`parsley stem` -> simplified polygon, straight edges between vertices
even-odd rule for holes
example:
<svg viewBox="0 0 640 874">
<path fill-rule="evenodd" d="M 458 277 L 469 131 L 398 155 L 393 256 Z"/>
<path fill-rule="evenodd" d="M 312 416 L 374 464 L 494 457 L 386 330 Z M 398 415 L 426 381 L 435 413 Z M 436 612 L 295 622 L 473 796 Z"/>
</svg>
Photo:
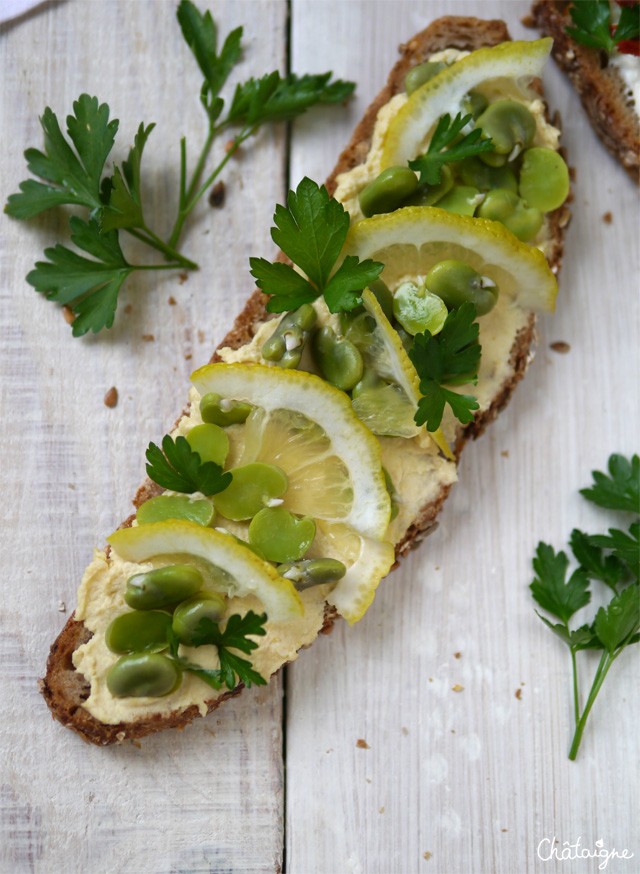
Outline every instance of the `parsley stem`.
<svg viewBox="0 0 640 874">
<path fill-rule="evenodd" d="M 580 719 L 579 697 L 578 678 L 576 656 L 576 651 L 574 647 L 570 646 L 572 666 L 574 710 L 574 717 L 576 728 Z M 567 630 L 569 630 L 567 624 Z"/>
<path fill-rule="evenodd" d="M 603 684 L 607 674 L 618 653 L 612 656 L 606 649 L 603 653 L 596 671 L 591 689 L 582 715 L 577 723 L 575 732 L 568 757 L 570 760 L 575 761 L 589 714 L 600 689 Z"/>
<path fill-rule="evenodd" d="M 179 265 L 187 269 L 194 270 L 198 269 L 198 265 L 178 252 L 170 245 L 165 243 L 148 228 L 145 225 L 142 229 L 126 228 L 127 232 L 141 241 L 163 253 L 167 258 L 178 262 Z"/>
</svg>

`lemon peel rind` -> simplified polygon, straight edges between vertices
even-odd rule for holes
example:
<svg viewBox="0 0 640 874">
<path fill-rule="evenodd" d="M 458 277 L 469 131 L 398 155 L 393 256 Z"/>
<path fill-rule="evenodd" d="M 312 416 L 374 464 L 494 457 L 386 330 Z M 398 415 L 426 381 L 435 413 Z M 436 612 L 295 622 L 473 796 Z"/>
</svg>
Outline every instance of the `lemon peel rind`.
<svg viewBox="0 0 640 874">
<path fill-rule="evenodd" d="M 257 364 L 234 364 L 214 363 L 200 368 L 192 374 L 191 380 L 200 394 L 215 392 L 225 397 L 247 401 L 270 411 L 276 409 L 291 409 L 299 412 L 320 425 L 330 437 L 334 453 L 342 459 L 350 473 L 353 492 L 353 502 L 349 514 L 339 520 L 361 534 L 375 538 L 383 537 L 389 522 L 391 505 L 382 470 L 382 457 L 379 443 L 355 415 L 347 395 L 313 374 Z M 329 409 L 326 414 L 319 415 L 319 398 L 328 402 Z"/>
<path fill-rule="evenodd" d="M 558 291 L 557 281 L 542 252 L 535 247 L 519 241 L 501 223 L 481 218 L 458 215 L 435 207 L 407 206 L 388 214 L 383 214 L 364 219 L 351 226 L 342 255 L 353 254 L 361 259 L 374 257 L 376 253 L 397 244 L 413 246 L 417 249 L 426 244 L 454 245 L 474 254 L 474 268 L 492 278 L 496 268 L 510 274 L 514 283 L 514 299 L 522 309 L 553 312 Z M 498 282 L 502 294 L 502 284 Z"/>
<path fill-rule="evenodd" d="M 454 113 L 465 94 L 485 81 L 500 78 L 529 80 L 540 76 L 551 51 L 553 40 L 549 37 L 533 41 L 513 41 L 477 50 L 446 68 L 415 91 L 397 113 L 383 136 L 380 164 L 380 168 L 405 164 L 418 155 L 425 137 L 439 118 L 446 113 Z"/>
<path fill-rule="evenodd" d="M 327 602 L 336 608 L 340 614 L 349 624 L 353 624 L 362 618 L 374 599 L 376 590 L 380 582 L 390 571 L 395 561 L 395 550 L 390 542 L 361 537 L 360 542 L 360 552 L 357 559 L 348 569 L 346 574 L 327 597 Z"/>
<path fill-rule="evenodd" d="M 127 561 L 141 562 L 158 555 L 184 553 L 210 562 L 228 572 L 238 583 L 238 589 L 230 594 L 240 596 L 255 595 L 263 604 L 270 620 L 282 620 L 293 619 L 305 612 L 299 595 L 292 583 L 279 575 L 273 567 L 228 535 L 190 522 L 179 520 L 170 520 L 129 528 L 119 529 L 107 539 L 114 552 Z"/>
</svg>

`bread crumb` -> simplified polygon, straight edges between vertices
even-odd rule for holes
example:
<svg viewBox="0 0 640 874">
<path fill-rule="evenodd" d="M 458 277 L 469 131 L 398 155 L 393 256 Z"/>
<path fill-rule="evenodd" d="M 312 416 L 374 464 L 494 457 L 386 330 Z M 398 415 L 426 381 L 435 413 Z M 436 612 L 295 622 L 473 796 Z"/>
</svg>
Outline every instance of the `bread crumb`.
<svg viewBox="0 0 640 874">
<path fill-rule="evenodd" d="M 501 832 L 503 832 L 503 833 L 508 831 L 508 829 L 506 828 L 501 828 Z"/>
<path fill-rule="evenodd" d="M 156 337 L 152 334 L 143 334 L 141 339 L 145 342 L 154 342 Z"/>
<path fill-rule="evenodd" d="M 404 736 L 408 736 L 409 732 L 408 728 L 407 728 L 403 726 L 401 729 L 402 733 Z"/>
<path fill-rule="evenodd" d="M 63 601 L 59 601 L 58 606 L 58 611 L 62 613 L 66 613 L 66 603 Z"/>
<path fill-rule="evenodd" d="M 509 456 L 509 450 L 502 450 L 501 452 L 501 456 L 505 458 L 508 458 Z"/>
<path fill-rule="evenodd" d="M 426 850 L 423 854 L 423 858 L 428 861 L 432 856 L 433 855 L 431 852 L 427 851 Z"/>
<path fill-rule="evenodd" d="M 125 314 L 129 314 L 132 312 L 133 308 L 131 304 L 127 304 L 124 308 L 124 312 Z"/>
<path fill-rule="evenodd" d="M 531 12 L 526 14 L 521 17 L 521 22 L 524 27 L 531 28 L 535 27 L 535 21 Z"/>
<path fill-rule="evenodd" d="M 187 361 L 192 359 L 192 353 L 185 353 L 184 358 Z"/>
<path fill-rule="evenodd" d="M 569 173 L 569 177 L 572 182 L 575 182 L 577 175 L 577 171 L 575 167 L 576 166 L 570 166 L 568 167 Z"/>
<path fill-rule="evenodd" d="M 521 700 L 522 692 L 521 688 L 519 688 L 514 692 L 516 699 Z"/>
<path fill-rule="evenodd" d="M 185 272 L 181 272 L 178 276 L 178 280 L 180 285 L 184 284 L 187 280 L 189 275 Z"/>
<path fill-rule="evenodd" d="M 65 320 L 68 324 L 72 324 L 76 317 L 74 311 L 68 306 L 66 305 L 62 307 L 62 313 Z"/>
<path fill-rule="evenodd" d="M 613 221 L 613 217 L 612 212 L 608 211 L 604 213 L 602 217 L 602 221 L 606 224 L 610 225 Z"/>
<path fill-rule="evenodd" d="M 115 408 L 118 402 L 118 392 L 116 386 L 111 386 L 113 387 L 109 388 L 104 397 L 104 405 L 110 408 Z"/>
<path fill-rule="evenodd" d="M 172 296 L 171 295 L 168 299 L 168 304 L 171 306 L 175 306 L 177 302 L 175 298 Z"/>
<path fill-rule="evenodd" d="M 372 779 L 367 777 L 368 778 L 365 778 L 367 783 L 370 784 L 372 783 Z"/>
<path fill-rule="evenodd" d="M 205 331 L 199 329 L 197 333 L 198 341 L 201 344 L 206 342 L 206 336 Z"/>
<path fill-rule="evenodd" d="M 356 747 L 360 749 L 370 749 L 370 747 L 364 738 L 359 738 L 356 742 Z"/>
<path fill-rule="evenodd" d="M 451 729 L 450 732 L 450 733 L 454 734 L 456 733 L 455 729 Z"/>
<path fill-rule="evenodd" d="M 570 344 L 565 341 L 555 341 L 549 344 L 552 350 L 561 354 L 567 354 L 570 350 Z"/>
<path fill-rule="evenodd" d="M 224 149 L 227 154 L 232 150 L 235 144 L 235 140 L 230 138 L 225 144 Z M 242 148 L 237 148 L 234 154 L 235 157 L 241 157 Z"/>
<path fill-rule="evenodd" d="M 432 683 L 433 682 L 433 678 L 431 677 L 429 677 L 428 680 L 428 682 Z"/>
<path fill-rule="evenodd" d="M 454 658 L 459 659 L 461 658 L 462 654 L 460 651 L 453 653 L 454 657 Z"/>
<path fill-rule="evenodd" d="M 208 201 L 211 207 L 216 208 L 223 208 L 225 201 L 225 185 L 223 181 L 219 181 L 212 188 L 208 198 Z"/>
<path fill-rule="evenodd" d="M 464 686 L 460 684 L 456 684 L 451 687 L 452 691 L 456 692 L 457 693 L 461 692 L 464 690 Z"/>
<path fill-rule="evenodd" d="M 379 812 L 380 814 L 384 814 L 385 811 L 385 807 L 383 806 L 379 808 Z"/>
</svg>

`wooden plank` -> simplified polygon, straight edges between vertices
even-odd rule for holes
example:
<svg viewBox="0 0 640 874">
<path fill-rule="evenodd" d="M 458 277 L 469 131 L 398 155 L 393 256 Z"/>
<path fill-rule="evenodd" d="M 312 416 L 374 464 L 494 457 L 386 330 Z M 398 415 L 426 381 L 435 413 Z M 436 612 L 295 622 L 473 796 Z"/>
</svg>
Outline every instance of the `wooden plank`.
<svg viewBox="0 0 640 874">
<path fill-rule="evenodd" d="M 93 549 L 130 511 L 131 495 L 144 474 L 144 449 L 168 430 L 187 395 L 189 372 L 207 359 L 232 322 L 253 285 L 247 269 L 249 254 L 270 254 L 269 219 L 284 190 L 285 130 L 265 131 L 226 171 L 227 199 L 223 212 L 212 211 L 204 200 L 189 226 L 185 249 L 203 268 L 183 282 L 176 272 L 138 277 L 124 289 L 116 324 L 108 335 L 73 340 L 59 310 L 28 288 L 23 278 L 45 246 L 60 238 L 64 223 L 47 216 L 28 225 L 4 219 L 0 262 L 3 455 L 0 477 L 6 510 L 1 535 L 5 568 L 0 656 L 5 671 L 1 695 L 0 870 L 7 872 L 50 871 L 275 871 L 281 863 L 283 810 L 281 683 L 247 693 L 232 706 L 184 731 L 151 738 L 141 748 L 92 749 L 51 720 L 37 688 L 50 645 L 66 618 L 58 604 L 71 611 L 80 577 Z M 157 122 L 145 154 L 148 212 L 157 228 L 168 229 L 176 193 L 180 135 L 186 134 L 194 152 L 206 134 L 204 114 L 199 104 L 200 75 L 181 37 L 171 3 L 112 1 L 108 3 L 54 3 L 2 29 L 3 86 L 0 101 L 4 147 L 0 160 L 2 203 L 27 174 L 22 149 L 42 143 L 38 118 L 47 104 L 63 119 L 82 90 L 99 96 L 122 121 L 115 156 L 122 161 L 140 120 Z M 279 2 L 217 2 L 214 12 L 222 33 L 245 24 L 243 78 L 286 65 L 286 4 Z M 109 410 L 102 399 L 111 385 L 119 389 L 118 407 Z"/>
<path fill-rule="evenodd" d="M 613 450 L 630 454 L 638 449 L 638 217 L 636 189 L 595 138 L 571 90 L 551 63 L 544 78 L 551 104 L 561 110 L 571 162 L 577 169 L 573 224 L 569 232 L 557 314 L 541 319 L 538 357 L 507 411 L 478 443 L 466 448 L 457 485 L 442 515 L 440 528 L 383 584 L 369 614 L 354 628 L 339 626 L 289 669 L 287 684 L 287 870 L 294 872 L 385 874 L 430 871 L 446 874 L 597 871 L 597 861 L 544 862 L 536 855 L 539 841 L 554 838 L 592 848 L 599 838 L 607 848 L 640 852 L 637 784 L 628 763 L 637 761 L 638 700 L 630 694 L 639 664 L 629 653 L 615 666 L 596 706 L 576 765 L 566 759 L 570 735 L 571 707 L 568 657 L 534 615 L 527 586 L 532 576 L 530 561 L 539 539 L 563 548 L 573 526 L 602 531 L 610 521 L 576 494 Z M 293 69 L 324 67 L 359 83 L 346 119 L 333 116 L 330 124 L 314 116 L 296 124 L 291 161 L 292 182 L 305 175 L 325 179 L 359 116 L 382 85 L 400 44 L 438 15 L 450 12 L 505 18 L 514 36 L 534 37 L 519 24 L 528 2 L 387 2 L 296 2 L 292 14 Z M 582 687 L 585 696 L 596 661 L 584 655 Z M 549 349 L 556 339 L 571 344 L 566 356 Z M 632 871 L 635 861 L 617 860 L 609 870 Z M 601 220 L 609 209 L 614 217 L 611 226 Z"/>
</svg>

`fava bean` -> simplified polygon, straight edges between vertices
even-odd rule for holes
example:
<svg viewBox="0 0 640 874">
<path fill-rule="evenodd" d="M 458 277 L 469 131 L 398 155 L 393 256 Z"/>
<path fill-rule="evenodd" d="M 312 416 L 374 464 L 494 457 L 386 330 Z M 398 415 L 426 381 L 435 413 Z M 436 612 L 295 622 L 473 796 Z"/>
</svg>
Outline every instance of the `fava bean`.
<svg viewBox="0 0 640 874">
<path fill-rule="evenodd" d="M 484 111 L 488 105 L 488 99 L 482 94 L 475 90 L 471 90 L 464 96 L 462 103 L 462 110 L 464 115 L 471 114 L 473 119 L 477 119 Z"/>
<path fill-rule="evenodd" d="M 244 423 L 253 409 L 253 405 L 240 401 L 221 398 L 219 394 L 211 392 L 204 395 L 200 402 L 200 412 L 204 422 L 226 427 L 231 425 Z"/>
<path fill-rule="evenodd" d="M 436 334 L 441 331 L 448 313 L 447 308 L 440 297 L 427 290 L 424 285 L 419 286 L 409 281 L 401 284 L 397 289 L 394 296 L 394 316 L 399 323 L 411 336 L 428 330 L 432 334 Z"/>
<path fill-rule="evenodd" d="M 176 609 L 173 615 L 172 626 L 173 632 L 182 644 L 192 645 L 202 619 L 217 623 L 224 614 L 226 607 L 226 600 L 222 595 L 215 593 L 207 593 L 206 597 L 195 597 L 181 603 Z"/>
<path fill-rule="evenodd" d="M 267 560 L 277 562 L 295 561 L 303 557 L 311 545 L 315 536 L 316 526 L 312 518 L 308 517 L 299 518 L 282 507 L 261 509 L 254 517 L 249 526 L 249 543 L 258 548 Z"/>
<path fill-rule="evenodd" d="M 181 679 L 181 671 L 174 661 L 162 654 L 141 653 L 122 656 L 108 671 L 106 679 L 109 691 L 115 697 L 162 697 L 169 694 L 179 686 Z"/>
<path fill-rule="evenodd" d="M 261 351 L 262 357 L 269 361 L 273 361 L 283 368 L 296 368 L 300 362 L 303 350 L 310 333 L 317 321 L 317 314 L 312 304 L 303 304 L 300 308 L 284 315 L 273 333 L 264 343 Z"/>
<path fill-rule="evenodd" d="M 454 178 L 452 170 L 447 164 L 441 167 L 441 178 L 440 182 L 434 185 L 420 184 L 414 194 L 406 200 L 403 205 L 426 206 L 439 205 L 439 201 L 451 190 L 454 184 Z"/>
<path fill-rule="evenodd" d="M 384 381 L 373 369 L 365 368 L 362 379 L 355 385 L 351 392 L 352 398 L 356 398 L 366 390 L 383 387 L 386 383 Z"/>
<path fill-rule="evenodd" d="M 215 510 L 212 502 L 207 499 L 198 499 L 194 500 L 185 495 L 162 495 L 150 499 L 142 504 L 137 510 L 136 517 L 139 524 L 149 524 L 170 519 L 181 519 L 194 522 L 204 526 L 209 526 L 214 518 Z"/>
<path fill-rule="evenodd" d="M 478 205 L 482 200 L 482 196 L 477 188 L 469 186 L 456 185 L 438 201 L 437 207 L 457 214 L 464 215 L 473 216 Z"/>
<path fill-rule="evenodd" d="M 365 217 L 369 217 L 378 214 L 391 212 L 401 206 L 414 192 L 419 184 L 416 174 L 410 168 L 395 166 L 383 170 L 378 177 L 365 186 L 360 193 L 359 198 L 360 207 Z"/>
<path fill-rule="evenodd" d="M 425 284 L 432 292 L 443 300 L 447 307 L 454 309 L 466 302 L 472 303 L 475 307 L 478 315 L 483 315 L 489 312 L 495 304 L 498 296 L 498 288 L 495 282 L 488 277 L 483 276 L 466 263 L 450 259 L 435 264 L 428 273 L 425 280 Z"/>
<path fill-rule="evenodd" d="M 192 450 L 198 453 L 202 462 L 214 462 L 222 467 L 229 451 L 229 438 L 223 429 L 218 425 L 207 423 L 201 425 L 197 425 L 188 432 L 186 438 Z"/>
<path fill-rule="evenodd" d="M 250 519 L 271 502 L 278 501 L 288 488 L 288 479 L 283 470 L 275 465 L 257 462 L 253 462 L 244 466 L 231 469 L 232 481 L 226 489 L 215 496 L 213 500 L 217 510 L 226 518 L 235 521 L 240 521 Z"/>
<path fill-rule="evenodd" d="M 386 488 L 391 500 L 391 510 L 390 521 L 396 518 L 399 512 L 398 497 L 396 490 L 391 477 L 385 466 L 382 469 L 384 475 Z"/>
<path fill-rule="evenodd" d="M 533 207 L 544 212 L 556 209 L 566 200 L 569 192 L 570 185 L 568 168 L 560 154 L 549 148 L 536 148 L 529 149 L 524 153 L 520 172 L 519 191 L 521 197 L 529 207 Z"/>
<path fill-rule="evenodd" d="M 346 573 L 346 566 L 340 561 L 329 558 L 320 558 L 280 564 L 277 569 L 279 574 L 292 582 L 299 591 L 317 585 L 336 582 L 344 577 Z"/>
<path fill-rule="evenodd" d="M 407 95 L 410 95 L 445 68 L 447 65 L 442 62 L 425 62 L 410 69 L 405 78 L 404 87 Z"/>
<path fill-rule="evenodd" d="M 116 617 L 108 626 L 105 633 L 105 641 L 107 646 L 112 652 L 120 654 L 131 653 L 156 652 L 166 649 L 169 643 L 169 630 L 171 626 L 171 618 L 168 613 L 153 610 L 141 611 L 134 610 Z"/>
<path fill-rule="evenodd" d="M 129 606 L 137 610 L 150 610 L 172 606 L 195 594 L 203 587 L 203 576 L 194 566 L 182 564 L 174 564 L 161 567 L 131 576 L 127 581 L 124 599 Z"/>
<path fill-rule="evenodd" d="M 328 382 L 345 391 L 351 390 L 362 377 L 363 369 L 363 359 L 357 347 L 348 339 L 338 337 L 331 327 L 325 326 L 315 333 L 313 340 L 312 348 L 314 359 L 322 375 Z"/>
<path fill-rule="evenodd" d="M 476 120 L 476 127 L 481 128 L 485 136 L 493 141 L 494 151 L 480 154 L 481 160 L 493 166 L 499 165 L 515 159 L 521 152 L 532 144 L 536 130 L 536 124 L 535 119 L 531 113 L 523 104 L 511 99 L 500 99 L 491 104 Z"/>
<path fill-rule="evenodd" d="M 477 156 L 471 156 L 458 163 L 457 170 L 461 182 L 467 186 L 473 186 L 482 192 L 488 191 L 495 188 L 510 190 L 516 193 L 518 188 L 518 183 L 515 172 L 510 166 L 492 167 L 482 162 Z"/>
<path fill-rule="evenodd" d="M 528 208 L 518 196 L 512 192 L 501 189 L 497 189 L 488 192 L 478 211 L 478 215 L 483 218 L 499 221 L 521 241 L 527 242 L 533 239 L 541 228 L 544 218 L 542 213 L 534 208 Z"/>
</svg>

